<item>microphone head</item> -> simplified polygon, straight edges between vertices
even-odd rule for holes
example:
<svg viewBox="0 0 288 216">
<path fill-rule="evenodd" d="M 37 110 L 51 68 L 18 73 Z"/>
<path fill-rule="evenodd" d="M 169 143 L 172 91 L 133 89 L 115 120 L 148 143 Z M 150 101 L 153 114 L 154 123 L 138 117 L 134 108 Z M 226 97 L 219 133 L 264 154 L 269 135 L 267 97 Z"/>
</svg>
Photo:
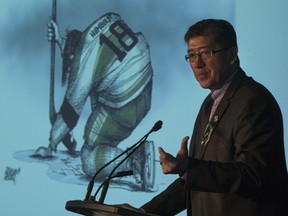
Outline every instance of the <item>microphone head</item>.
<svg viewBox="0 0 288 216">
<path fill-rule="evenodd" d="M 160 120 L 158 121 L 154 124 L 154 125 L 152 129 L 153 132 L 155 132 L 162 128 L 162 126 L 163 122 Z"/>
</svg>

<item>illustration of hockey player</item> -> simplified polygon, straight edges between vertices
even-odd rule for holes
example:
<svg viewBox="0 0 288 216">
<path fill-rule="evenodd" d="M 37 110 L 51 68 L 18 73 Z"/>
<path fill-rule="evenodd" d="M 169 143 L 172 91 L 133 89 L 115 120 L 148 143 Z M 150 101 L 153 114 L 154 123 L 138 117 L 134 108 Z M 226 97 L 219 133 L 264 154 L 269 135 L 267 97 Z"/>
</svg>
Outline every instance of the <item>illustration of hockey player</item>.
<svg viewBox="0 0 288 216">
<path fill-rule="evenodd" d="M 61 51 L 63 62 L 62 81 L 67 81 L 67 88 L 63 102 L 59 111 L 55 116 L 50 133 L 49 145 L 40 147 L 36 150 L 34 155 L 44 158 L 53 157 L 56 153 L 58 144 L 67 138 L 77 123 L 88 97 L 91 103 L 91 112 L 86 123 L 83 136 L 84 142 L 79 153 L 81 159 L 83 171 L 88 178 L 94 175 L 97 170 L 113 158 L 124 151 L 117 146 L 129 136 L 149 111 L 151 104 L 152 80 L 153 72 L 151 64 L 149 46 L 142 33 L 134 33 L 117 13 L 108 13 L 95 20 L 85 31 L 73 30 L 67 33 L 66 38 L 62 38 L 57 23 L 51 19 L 48 24 L 48 38 L 49 42 L 54 38 Z M 154 186 L 154 166 L 150 164 L 151 158 L 154 154 L 154 146 L 153 141 L 146 141 L 145 145 L 138 149 L 124 164 L 119 167 L 119 171 L 133 169 L 135 176 L 136 182 L 146 189 Z M 75 154 L 76 142 L 65 142 L 66 147 L 71 155 Z M 107 176 L 117 163 L 117 160 L 101 172 L 102 177 Z"/>
</svg>

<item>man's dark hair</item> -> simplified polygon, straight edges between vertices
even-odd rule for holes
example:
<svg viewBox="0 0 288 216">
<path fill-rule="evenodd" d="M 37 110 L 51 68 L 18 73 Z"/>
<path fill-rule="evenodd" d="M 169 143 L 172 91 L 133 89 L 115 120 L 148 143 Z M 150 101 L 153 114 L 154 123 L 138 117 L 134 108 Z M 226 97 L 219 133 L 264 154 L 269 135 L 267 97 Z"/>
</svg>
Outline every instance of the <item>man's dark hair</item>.
<svg viewBox="0 0 288 216">
<path fill-rule="evenodd" d="M 185 42 L 188 43 L 189 39 L 199 36 L 213 36 L 214 38 L 215 43 L 216 43 L 224 47 L 237 47 L 237 39 L 235 31 L 233 27 L 229 22 L 225 20 L 215 19 L 205 19 L 200 21 L 189 27 L 189 28 L 184 37 Z"/>
</svg>

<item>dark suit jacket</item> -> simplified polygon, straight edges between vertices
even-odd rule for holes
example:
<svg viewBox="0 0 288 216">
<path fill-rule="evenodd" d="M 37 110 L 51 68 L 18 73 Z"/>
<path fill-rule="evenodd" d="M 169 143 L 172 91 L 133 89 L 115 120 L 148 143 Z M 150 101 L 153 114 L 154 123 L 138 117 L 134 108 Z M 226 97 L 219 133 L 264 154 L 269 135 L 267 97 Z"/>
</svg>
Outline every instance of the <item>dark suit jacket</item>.
<svg viewBox="0 0 288 216">
<path fill-rule="evenodd" d="M 197 117 L 190 145 L 189 162 L 185 183 L 179 178 L 165 190 L 143 206 L 146 211 L 161 215 L 174 215 L 187 208 L 188 215 L 199 216 L 277 216 L 288 215 L 288 181 L 284 150 L 282 114 L 277 103 L 272 95 L 266 88 L 249 77 L 240 69 L 233 79 L 216 110 L 213 116 L 211 123 L 214 128 L 207 145 L 200 145 L 206 123 L 203 119 L 203 104 Z"/>
</svg>

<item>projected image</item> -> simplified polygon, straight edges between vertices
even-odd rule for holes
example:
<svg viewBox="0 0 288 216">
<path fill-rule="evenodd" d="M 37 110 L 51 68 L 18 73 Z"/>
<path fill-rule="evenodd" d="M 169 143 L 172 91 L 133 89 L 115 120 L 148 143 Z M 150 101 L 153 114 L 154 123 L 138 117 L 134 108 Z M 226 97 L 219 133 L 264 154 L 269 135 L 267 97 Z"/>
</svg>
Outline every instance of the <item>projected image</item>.
<svg viewBox="0 0 288 216">
<path fill-rule="evenodd" d="M 60 181 L 79 184 L 87 184 L 87 179 L 91 179 L 98 170 L 124 151 L 117 147 L 119 143 L 128 137 L 149 111 L 151 102 L 152 84 L 152 68 L 150 58 L 149 46 L 142 33 L 134 33 L 117 13 L 107 13 L 96 20 L 84 31 L 75 30 L 69 31 L 64 38 L 60 32 L 57 23 L 51 19 L 48 24 L 48 40 L 52 43 L 51 58 L 55 58 L 54 42 L 60 49 L 63 59 L 62 84 L 67 83 L 67 88 L 60 111 L 56 114 L 54 102 L 54 73 L 55 61 L 51 60 L 51 69 L 49 109 L 50 121 L 52 125 L 48 146 L 40 146 L 32 155 L 30 150 L 18 152 L 14 155 L 17 159 L 27 161 L 44 162 L 49 164 L 49 170 L 48 175 L 52 178 Z M 120 165 L 117 171 L 123 171 L 132 170 L 134 179 L 127 182 L 134 190 L 148 190 L 154 187 L 154 144 L 152 140 L 145 143 Z M 76 146 L 80 141 L 73 138 L 72 132 L 77 123 L 87 99 L 90 99 L 91 107 L 91 112 L 85 126 L 83 137 L 84 141 L 80 151 L 76 151 Z M 128 152 L 100 172 L 97 180 L 101 180 L 109 175 L 114 167 L 118 165 L 129 152 Z M 57 151 L 57 146 L 62 142 L 67 150 Z M 128 181 L 117 181 L 117 184 L 124 183 Z"/>
<path fill-rule="evenodd" d="M 54 4 L 56 0 L 37 1 L 1 0 L 0 22 L 1 36 L 0 63 L 1 67 L 0 80 L 0 90 L 1 105 L 0 119 L 1 167 L 2 179 L 0 187 L 4 215 L 55 215 L 75 215 L 65 208 L 67 202 L 73 200 L 86 201 L 87 189 L 91 180 L 95 177 L 94 185 L 89 197 L 99 203 L 104 187 L 103 183 L 111 177 L 104 205 L 127 203 L 139 208 L 166 188 L 176 179 L 179 175 L 164 175 L 160 163 L 157 148 L 161 147 L 171 154 L 177 154 L 183 136 L 191 136 L 198 110 L 208 92 L 200 88 L 184 58 L 187 48 L 183 38 L 185 33 L 190 25 L 203 18 L 225 18 L 237 27 L 235 1 L 225 1 L 221 0 L 209 1 L 184 0 L 180 3 L 172 0 L 147 0 L 143 1 L 127 0 L 89 0 L 83 1 L 73 0 L 65 1 L 57 0 L 57 12 Z M 159 120 L 163 121 L 163 127 L 158 131 L 146 137 L 145 135 Z M 140 140 L 142 144 L 135 152 L 130 148 Z M 178 215 L 187 215 L 183 212 Z"/>
</svg>

